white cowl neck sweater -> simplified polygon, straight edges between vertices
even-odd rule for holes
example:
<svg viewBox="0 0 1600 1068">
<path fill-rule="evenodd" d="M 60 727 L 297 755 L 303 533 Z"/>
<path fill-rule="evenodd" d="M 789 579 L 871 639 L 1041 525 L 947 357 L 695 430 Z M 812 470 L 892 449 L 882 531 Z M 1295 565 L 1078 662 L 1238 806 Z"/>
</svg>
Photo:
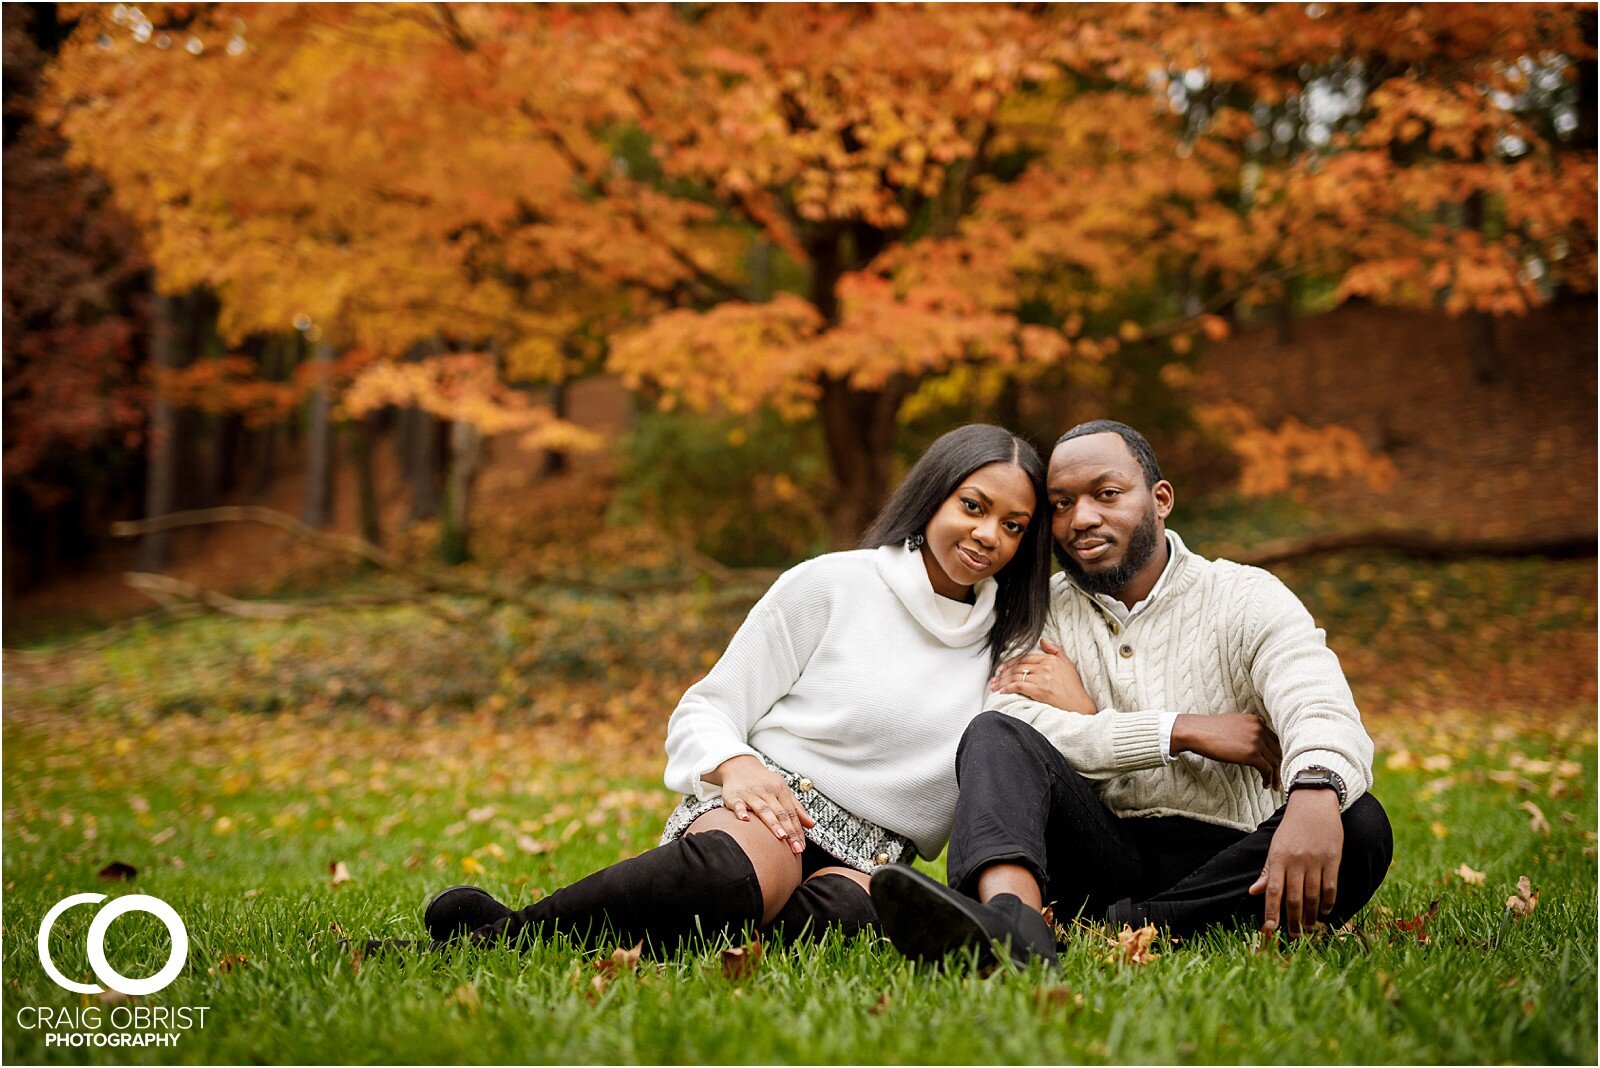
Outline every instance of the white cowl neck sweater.
<svg viewBox="0 0 1600 1068">
<path fill-rule="evenodd" d="M 716 796 L 720 789 L 701 778 L 731 757 L 763 753 L 780 766 L 810 779 L 818 790 L 851 813 L 911 839 L 923 857 L 936 857 L 948 840 L 956 797 L 955 751 L 966 725 L 984 709 L 989 673 L 987 642 L 995 615 L 996 583 L 988 578 L 975 586 L 975 604 L 957 603 L 934 592 L 920 553 L 893 546 L 826 554 L 786 571 L 756 604 L 710 672 L 686 692 L 668 722 L 666 786 L 701 799 Z"/>
</svg>

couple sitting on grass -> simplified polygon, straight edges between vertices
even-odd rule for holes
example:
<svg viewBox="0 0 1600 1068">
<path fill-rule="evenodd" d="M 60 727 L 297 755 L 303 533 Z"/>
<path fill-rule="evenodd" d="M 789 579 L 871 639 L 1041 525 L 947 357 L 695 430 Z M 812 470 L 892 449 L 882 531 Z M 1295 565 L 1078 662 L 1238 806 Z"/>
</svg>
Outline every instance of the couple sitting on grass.
<svg viewBox="0 0 1600 1068">
<path fill-rule="evenodd" d="M 1372 748 L 1337 660 L 1301 602 L 1269 572 L 1194 555 L 1164 524 L 1175 498 L 1145 437 L 1121 423 L 1096 420 L 1066 432 L 1046 467 L 1030 444 L 998 427 L 973 425 L 944 434 L 916 463 L 856 550 L 825 555 L 788 570 L 755 605 L 715 667 L 686 693 L 668 723 L 666 784 L 684 794 L 657 846 L 515 910 L 475 887 L 450 887 L 429 902 L 423 920 L 433 942 L 525 943 L 559 933 L 585 944 L 644 942 L 656 952 L 752 926 L 793 939 L 837 927 L 848 933 L 880 928 L 905 955 L 924 962 L 970 950 L 982 961 L 1056 962 L 1056 934 L 1044 912 L 1122 927 L 1152 923 L 1179 937 L 1230 922 L 1288 934 L 1344 922 L 1371 898 L 1388 870 L 1393 844 L 1385 811 L 1369 792 Z M 947 886 L 907 866 L 912 853 L 934 858 L 949 843 Z M 1065 573 L 1048 578 L 1052 547 Z"/>
</svg>

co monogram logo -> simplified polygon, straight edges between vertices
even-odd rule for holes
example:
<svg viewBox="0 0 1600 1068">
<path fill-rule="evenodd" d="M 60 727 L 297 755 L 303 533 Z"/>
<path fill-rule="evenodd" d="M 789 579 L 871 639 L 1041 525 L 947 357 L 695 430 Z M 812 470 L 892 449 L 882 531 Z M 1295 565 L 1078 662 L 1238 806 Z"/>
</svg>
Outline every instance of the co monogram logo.
<svg viewBox="0 0 1600 1068">
<path fill-rule="evenodd" d="M 175 910 L 162 900 L 148 895 L 137 894 L 120 897 L 98 913 L 88 928 L 86 947 L 92 971 L 106 987 L 129 996 L 147 995 L 163 989 L 177 977 L 187 960 L 189 942 L 185 925 Z M 171 935 L 171 951 L 166 965 L 154 975 L 144 979 L 135 979 L 124 976 L 111 966 L 105 955 L 105 937 L 110 924 L 119 917 L 133 911 L 147 912 L 162 920 Z M 42 966 L 52 980 L 64 989 L 85 994 L 99 994 L 104 987 L 68 980 L 55 966 L 49 952 L 49 935 L 56 921 L 62 913 L 79 904 L 96 903 L 106 900 L 106 895 L 97 893 L 79 893 L 62 899 L 44 915 L 38 935 L 38 950 Z"/>
</svg>

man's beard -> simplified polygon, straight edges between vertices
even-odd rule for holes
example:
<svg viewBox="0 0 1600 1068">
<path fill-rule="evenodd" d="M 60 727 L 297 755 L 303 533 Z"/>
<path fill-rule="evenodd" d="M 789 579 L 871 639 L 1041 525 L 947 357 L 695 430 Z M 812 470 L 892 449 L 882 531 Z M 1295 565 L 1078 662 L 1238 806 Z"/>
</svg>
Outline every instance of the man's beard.
<svg viewBox="0 0 1600 1068">
<path fill-rule="evenodd" d="M 1154 553 L 1159 542 L 1155 512 L 1151 508 L 1130 537 L 1123 559 L 1119 564 L 1103 570 L 1087 571 L 1059 541 L 1052 540 L 1055 557 L 1062 567 L 1086 591 L 1096 594 L 1115 595 L 1129 584 Z"/>
</svg>

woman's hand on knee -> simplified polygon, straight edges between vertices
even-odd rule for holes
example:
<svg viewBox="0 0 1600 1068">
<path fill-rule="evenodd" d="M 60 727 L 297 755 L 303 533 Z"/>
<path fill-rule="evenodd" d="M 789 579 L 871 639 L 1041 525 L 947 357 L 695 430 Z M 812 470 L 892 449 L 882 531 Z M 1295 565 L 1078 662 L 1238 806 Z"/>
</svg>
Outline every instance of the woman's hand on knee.
<svg viewBox="0 0 1600 1068">
<path fill-rule="evenodd" d="M 721 785 L 724 804 L 739 820 L 748 822 L 753 815 L 761 820 L 776 837 L 788 843 L 795 854 L 803 853 L 805 846 L 805 829 L 814 826 L 815 822 L 781 776 L 770 770 L 754 757 L 746 755 L 732 758 L 717 767 L 707 780 Z"/>
</svg>

